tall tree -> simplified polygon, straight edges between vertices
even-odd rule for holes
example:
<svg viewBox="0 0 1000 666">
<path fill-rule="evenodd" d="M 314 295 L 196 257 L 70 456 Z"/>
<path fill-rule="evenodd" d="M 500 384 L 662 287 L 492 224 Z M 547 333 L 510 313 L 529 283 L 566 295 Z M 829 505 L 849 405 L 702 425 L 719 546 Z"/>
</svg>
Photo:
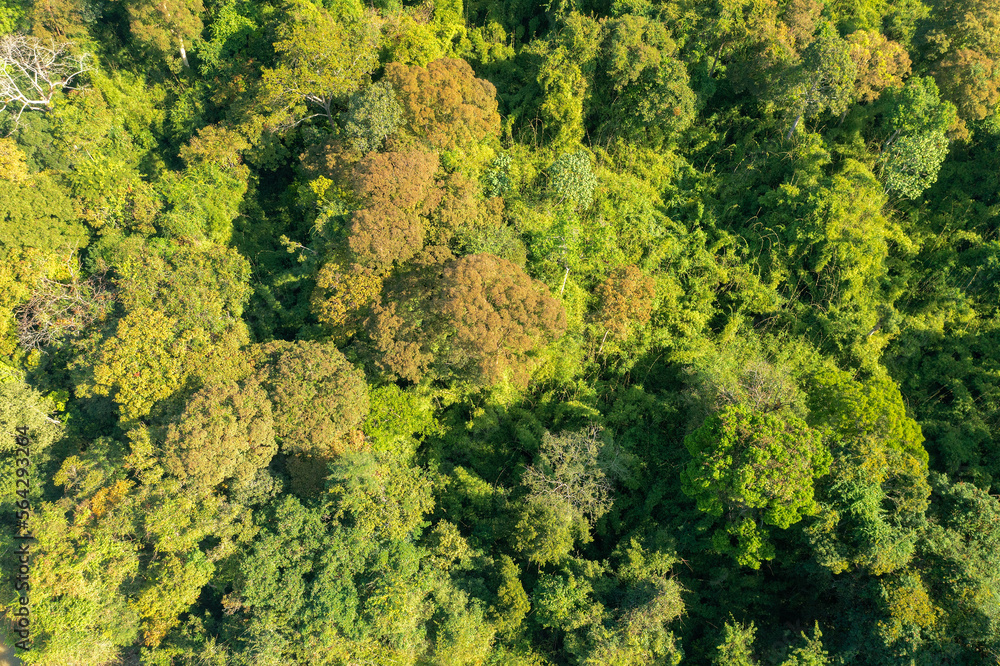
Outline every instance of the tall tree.
<svg viewBox="0 0 1000 666">
<path fill-rule="evenodd" d="M 468 152 L 478 141 L 499 136 L 500 117 L 497 111 L 496 89 L 490 82 L 476 77 L 470 65 L 462 59 L 442 58 L 431 62 L 425 67 L 403 65 L 399 63 L 391 63 L 386 67 L 385 78 L 395 89 L 403 107 L 406 129 L 433 148 L 447 150 L 462 149 Z"/>
<path fill-rule="evenodd" d="M 909 74 L 911 64 L 909 55 L 901 45 L 886 38 L 880 33 L 862 30 L 858 30 L 848 36 L 847 40 L 850 47 L 849 53 L 857 68 L 857 78 L 855 90 L 858 99 L 863 102 L 871 102 L 878 98 L 881 91 L 886 88 L 902 86 L 902 78 Z"/>
<path fill-rule="evenodd" d="M 178 326 L 183 329 L 201 328 L 216 336 L 228 330 L 244 328 L 242 316 L 250 296 L 250 266 L 248 261 L 234 249 L 211 244 L 197 246 L 149 244 L 140 236 L 133 236 L 118 242 L 105 242 L 100 249 L 100 257 L 105 266 L 113 271 L 118 301 L 129 311 L 144 308 L 157 308 L 165 314 L 178 320 Z"/>
<path fill-rule="evenodd" d="M 900 570 L 911 559 L 923 522 L 930 489 L 927 484 L 927 455 L 922 446 L 923 438 L 919 425 L 908 416 L 898 389 L 892 380 L 884 376 L 877 376 L 860 383 L 844 371 L 826 371 L 814 375 L 809 400 L 813 423 L 831 428 L 831 448 L 836 454 L 830 477 L 820 484 L 819 497 L 822 509 L 815 523 L 806 530 L 820 563 L 837 573 L 850 568 L 861 568 L 878 575 Z"/>
<path fill-rule="evenodd" d="M 242 163 L 241 154 L 248 144 L 236 131 L 216 126 L 206 126 L 198 131 L 179 152 L 187 167 L 183 172 L 166 172 L 160 184 L 169 208 L 158 220 L 158 226 L 166 235 L 191 240 L 205 239 L 222 244 L 228 242 L 232 233 L 232 224 L 239 211 L 239 206 L 248 187 L 249 169 Z"/>
<path fill-rule="evenodd" d="M 354 189 L 365 205 L 353 214 L 347 240 L 348 246 L 358 262 L 379 271 L 407 261 L 423 248 L 426 234 L 426 223 L 422 216 L 426 216 L 439 202 L 441 195 L 434 178 L 438 168 L 437 154 L 418 151 L 369 154 L 356 165 L 352 178 Z"/>
<path fill-rule="evenodd" d="M 391 84 L 384 80 L 370 86 L 364 90 L 351 95 L 348 110 L 344 115 L 344 128 L 353 147 L 363 153 L 380 148 L 385 139 L 396 131 L 403 121 L 403 109 Z"/>
<path fill-rule="evenodd" d="M 954 134 L 958 123 L 957 110 L 952 103 L 941 99 L 937 86 L 932 78 L 915 76 L 909 78 L 903 88 L 886 91 L 882 104 L 887 120 L 879 138 L 882 142 L 880 163 L 887 188 L 909 198 L 917 197 L 936 181 L 940 168 L 948 153 L 950 145 L 949 136 Z"/>
<path fill-rule="evenodd" d="M 814 40 L 806 47 L 798 64 L 792 68 L 781 87 L 780 102 L 792 120 L 785 139 L 790 139 L 795 133 L 802 118 L 813 118 L 827 111 L 838 115 L 848 109 L 854 98 L 857 67 L 850 54 L 850 47 L 828 23 L 822 23 Z"/>
<path fill-rule="evenodd" d="M 933 61 L 932 73 L 946 99 L 955 104 L 963 121 L 979 120 L 990 114 L 1000 97 L 1000 4 L 995 0 L 947 0 L 936 3 L 934 15 L 926 22 L 927 30 L 923 36 L 928 57 Z"/>
<path fill-rule="evenodd" d="M 157 310 L 138 308 L 119 321 L 114 336 L 104 340 L 89 376 L 76 387 L 80 396 L 102 395 L 110 397 L 118 407 L 120 419 L 125 423 L 131 424 L 148 415 L 156 403 L 170 396 L 182 386 L 184 375 L 184 363 L 191 338 L 179 338 L 176 328 L 176 321 Z"/>
<path fill-rule="evenodd" d="M 719 552 L 732 555 L 741 564 L 759 569 L 761 561 L 775 557 L 775 549 L 768 536 L 767 525 L 784 529 L 819 510 L 814 494 L 814 481 L 829 471 L 831 456 L 821 434 L 790 413 L 756 412 L 736 404 L 707 419 L 704 425 L 685 438 L 685 445 L 692 458 L 681 475 L 683 491 L 695 499 L 699 509 L 715 517 L 724 517 L 726 524 L 713 534 L 712 545 Z"/>
<path fill-rule="evenodd" d="M 273 404 L 274 428 L 282 452 L 289 456 L 288 464 L 296 491 L 304 493 L 314 492 L 322 488 L 327 463 L 357 443 L 361 436 L 359 429 L 369 407 L 368 388 L 362 371 L 354 367 L 333 344 L 312 342 L 295 343 L 276 341 L 264 345 L 258 349 L 262 361 L 258 376 Z"/>
<path fill-rule="evenodd" d="M 164 464 L 168 470 L 183 481 L 199 489 L 211 489 L 228 479 L 237 487 L 252 483 L 258 471 L 269 463 L 276 450 L 271 405 L 267 395 L 257 383 L 249 382 L 242 384 L 226 381 L 207 385 L 193 395 L 176 421 L 168 425 L 164 440 Z"/>
<path fill-rule="evenodd" d="M 380 355 L 380 364 L 394 373 L 415 381 L 424 376 L 431 366 L 440 377 L 452 375 L 477 383 L 494 384 L 506 378 L 521 384 L 527 383 L 533 364 L 531 354 L 566 332 L 566 316 L 562 305 L 548 294 L 545 286 L 527 276 L 521 268 L 506 260 L 484 254 L 476 254 L 445 262 L 434 271 L 433 285 L 424 283 L 418 278 L 408 280 L 402 291 L 386 290 L 387 299 L 377 307 L 370 323 L 370 335 Z"/>
<path fill-rule="evenodd" d="M 303 1 L 293 3 L 288 21 L 281 26 L 274 48 L 277 56 L 277 66 L 263 70 L 262 85 L 262 101 L 277 114 L 275 121 L 279 124 L 295 124 L 320 115 L 325 116 L 331 127 L 335 126 L 336 106 L 346 103 L 350 95 L 362 88 L 378 63 L 378 49 L 381 37 L 381 24 L 374 14 L 359 16 L 348 13 L 338 14 Z M 319 113 L 310 113 L 310 107 L 317 109 Z"/>
<path fill-rule="evenodd" d="M 187 46 L 192 44 L 200 35 L 203 29 L 202 14 L 205 8 L 201 0 L 139 0 L 127 4 L 132 33 L 139 40 L 145 42 L 162 53 L 167 54 L 177 49 L 181 62 L 185 68 L 190 66 L 187 53 Z"/>
<path fill-rule="evenodd" d="M 695 94 L 690 88 L 687 70 L 683 62 L 677 58 L 678 49 L 664 24 L 642 16 L 626 15 L 606 23 L 602 28 L 605 34 L 601 49 L 598 68 L 603 70 L 595 80 L 596 89 L 590 115 L 594 116 L 601 136 L 614 134 L 658 148 L 689 126 L 695 116 Z"/>
<path fill-rule="evenodd" d="M 617 271 L 594 290 L 600 304 L 597 316 L 600 323 L 606 329 L 606 333 L 613 333 L 616 338 L 626 338 L 635 326 L 640 328 L 648 322 L 652 313 L 655 290 L 655 281 L 635 266 L 627 266 Z"/>
</svg>

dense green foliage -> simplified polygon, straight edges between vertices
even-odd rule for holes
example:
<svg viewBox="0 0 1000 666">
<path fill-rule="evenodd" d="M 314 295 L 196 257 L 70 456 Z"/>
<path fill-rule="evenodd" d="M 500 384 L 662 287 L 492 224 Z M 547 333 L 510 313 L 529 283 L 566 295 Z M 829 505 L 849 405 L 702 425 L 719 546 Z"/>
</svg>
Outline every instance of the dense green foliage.
<svg viewBox="0 0 1000 666">
<path fill-rule="evenodd" d="M 17 611 L 15 529 L 30 504 L 32 649 L 20 655 L 31 666 L 191 665 L 756 666 L 997 664 L 1000 642 L 1000 434 L 1000 0 L 425 0 L 0 0 L 0 554 L 2 614 Z M 15 445 L 16 428 L 28 430 L 29 458 Z"/>
</svg>

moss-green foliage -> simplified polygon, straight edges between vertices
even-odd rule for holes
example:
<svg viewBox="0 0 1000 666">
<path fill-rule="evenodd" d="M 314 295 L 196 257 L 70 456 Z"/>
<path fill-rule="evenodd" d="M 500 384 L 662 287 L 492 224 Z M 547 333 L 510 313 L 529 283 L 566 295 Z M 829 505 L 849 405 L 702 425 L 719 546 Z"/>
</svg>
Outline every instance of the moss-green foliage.
<svg viewBox="0 0 1000 666">
<path fill-rule="evenodd" d="M 278 27 L 274 48 L 277 58 L 276 66 L 263 71 L 262 100 L 274 114 L 274 119 L 280 123 L 295 121 L 311 113 L 323 113 L 333 123 L 333 104 L 359 89 L 377 64 L 380 26 L 375 17 L 363 15 L 353 3 L 335 7 L 330 11 L 307 2 L 301 2 L 289 6 L 289 13 Z"/>
<path fill-rule="evenodd" d="M 684 491 L 696 500 L 699 509 L 717 518 L 725 516 L 726 525 L 713 536 L 713 544 L 720 552 L 732 554 L 741 564 L 758 568 L 762 559 L 771 559 L 776 553 L 768 541 L 766 524 L 783 530 L 819 509 L 814 498 L 814 480 L 829 471 L 831 456 L 820 434 L 792 414 L 759 412 L 741 405 L 733 405 L 708 418 L 702 426 L 685 439 L 685 445 L 693 459 L 681 475 Z"/>
<path fill-rule="evenodd" d="M 157 226 L 162 235 L 193 242 L 206 240 L 225 245 L 231 238 L 233 221 L 237 216 L 242 199 L 247 190 L 248 169 L 241 163 L 240 153 L 247 145 L 240 135 L 226 129 L 209 126 L 200 130 L 179 153 L 188 167 L 182 172 L 167 172 L 163 177 L 160 185 L 166 204 L 166 209 Z"/>
<path fill-rule="evenodd" d="M 293 665 L 648 666 L 669 664 L 918 666 L 991 663 L 998 652 L 997 505 L 1000 405 L 1000 56 L 997 0 L 941 1 L 560 0 L 556 2 L 292 0 L 0 2 L 0 33 L 27 34 L 87 56 L 91 69 L 58 89 L 45 111 L 0 109 L 0 606 L 16 611 L 14 531 L 30 503 L 32 649 L 21 656 L 28 665 Z M 15 426 L 28 427 L 30 453 L 14 447 Z"/>
<path fill-rule="evenodd" d="M 949 483 L 946 477 L 936 474 L 932 480 L 935 503 L 928 516 L 931 526 L 919 548 L 926 560 L 922 568 L 922 576 L 939 619 L 942 634 L 946 636 L 945 644 L 959 642 L 971 645 L 975 650 L 986 652 L 996 649 L 997 639 L 992 629 L 998 620 L 997 586 L 1000 582 L 989 563 L 994 558 L 1000 543 L 996 522 L 1000 507 L 995 498 L 966 483 Z M 930 645 L 930 650 L 943 652 L 948 648 Z"/>
<path fill-rule="evenodd" d="M 589 155 L 584 151 L 579 151 L 559 157 L 548 170 L 551 181 L 551 187 L 557 199 L 568 203 L 573 208 L 588 208 L 593 199 L 593 195 L 597 182 Z"/>
<path fill-rule="evenodd" d="M 599 136 L 620 136 L 636 143 L 658 148 L 671 141 L 689 126 L 695 115 L 696 97 L 689 84 L 689 74 L 682 61 L 676 58 L 676 46 L 665 23 L 640 15 L 626 14 L 604 24 L 605 36 L 595 82 L 594 105 L 591 113 Z"/>
<path fill-rule="evenodd" d="M 102 242 L 100 249 L 102 261 L 114 271 L 119 300 L 127 310 L 155 307 L 178 320 L 182 328 L 200 327 L 214 334 L 242 325 L 242 314 L 249 298 L 250 265 L 247 259 L 232 249 L 213 245 L 198 247 L 178 246 L 166 243 L 148 244 L 134 236 L 125 240 L 110 235 L 107 243 Z"/>
<path fill-rule="evenodd" d="M 435 431 L 437 424 L 429 397 L 412 391 L 404 391 L 392 383 L 370 391 L 370 409 L 362 426 L 363 431 L 374 450 L 392 452 L 402 459 L 409 459 L 415 452 L 421 440 L 427 435 Z"/>
<path fill-rule="evenodd" d="M 673 633 L 666 627 L 684 611 L 680 585 L 667 577 L 674 560 L 664 553 L 644 548 L 637 538 L 621 543 L 609 562 L 572 572 L 568 566 L 562 574 L 541 576 L 535 603 L 542 626 L 560 629 L 565 632 L 565 649 L 577 663 L 590 665 L 603 664 L 628 665 L 654 663 L 675 665 L 681 663 L 684 655 Z"/>
<path fill-rule="evenodd" d="M 11 2 L 5 1 L 0 7 L 0 33 L 7 34 L 13 32 L 18 25 L 25 12 L 25 9 L 20 2 Z"/>
<path fill-rule="evenodd" d="M 258 469 L 267 465 L 276 451 L 271 404 L 266 394 L 259 385 L 253 383 L 242 385 L 230 383 L 207 385 L 192 396 L 176 423 L 169 425 L 164 440 L 164 464 L 172 474 L 194 486 L 215 486 L 227 479 L 231 479 L 234 486 L 246 486 L 254 481 Z"/>
<path fill-rule="evenodd" d="M 10 513 L 23 508 L 16 503 L 28 499 L 33 500 L 40 497 L 41 484 L 45 482 L 44 475 L 45 465 L 51 458 L 53 445 L 65 434 L 65 425 L 60 419 L 59 411 L 53 396 L 46 397 L 22 381 L 8 380 L 0 384 L 0 422 L 4 435 L 0 445 L 3 457 L 0 461 L 3 477 L 0 505 Z M 25 448 L 18 445 L 18 437 L 26 438 L 28 444 Z M 23 476 L 18 476 L 18 468 L 24 469 Z"/>
<path fill-rule="evenodd" d="M 181 387 L 185 358 L 190 338 L 180 339 L 176 331 L 176 321 L 157 310 L 142 308 L 132 312 L 118 323 L 114 336 L 107 339 L 98 351 L 97 360 L 92 369 L 92 377 L 76 387 L 78 394 L 108 396 L 117 404 L 121 421 L 132 422 L 147 415 L 157 402 L 168 397 Z"/>
<path fill-rule="evenodd" d="M 71 200 L 50 174 L 39 173 L 17 181 L 2 180 L 0 190 L 0 247 L 5 253 L 25 248 L 36 248 L 46 253 L 53 253 L 63 250 L 71 250 L 85 246 L 89 239 L 85 228 L 75 216 Z"/>
<path fill-rule="evenodd" d="M 385 81 L 381 81 L 351 96 L 349 109 L 344 119 L 344 129 L 353 147 L 363 153 L 379 148 L 385 139 L 393 133 L 403 122 L 403 110 L 391 85 Z"/>
<path fill-rule="evenodd" d="M 47 152 L 59 155 L 69 163 L 69 169 L 63 175 L 73 197 L 79 217 L 95 230 L 122 229 L 132 232 L 151 233 L 155 216 L 163 206 L 162 196 L 147 178 L 157 170 L 155 152 L 162 133 L 166 114 L 162 107 L 166 93 L 162 86 L 152 85 L 141 76 L 130 72 L 110 72 L 96 71 L 89 74 L 91 85 L 68 96 L 66 103 L 53 110 L 53 133 L 58 142 Z"/>
<path fill-rule="evenodd" d="M 274 405 L 276 434 L 284 451 L 324 456 L 343 448 L 348 437 L 361 424 L 369 409 L 368 389 L 362 372 L 350 364 L 341 352 L 333 345 L 314 342 L 292 343 L 277 341 L 264 346 L 261 351 L 264 358 L 260 375 L 263 386 Z"/>
<path fill-rule="evenodd" d="M 9 452 L 17 448 L 16 440 L 21 428 L 25 429 L 24 436 L 29 437 L 32 451 L 39 453 L 52 445 L 62 433 L 63 428 L 59 420 L 51 417 L 57 410 L 57 406 L 51 398 L 46 398 L 22 381 L 6 381 L 0 385 L 0 391 L 3 395 L 1 417 L 3 426 L 4 438 L 0 443 L 4 451 Z"/>
</svg>

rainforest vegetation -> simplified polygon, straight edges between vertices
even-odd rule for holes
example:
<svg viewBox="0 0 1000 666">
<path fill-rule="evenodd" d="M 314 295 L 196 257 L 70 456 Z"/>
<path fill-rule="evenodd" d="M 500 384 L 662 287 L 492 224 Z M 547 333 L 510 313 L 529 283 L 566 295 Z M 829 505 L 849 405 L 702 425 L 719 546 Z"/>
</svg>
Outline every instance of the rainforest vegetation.
<svg viewBox="0 0 1000 666">
<path fill-rule="evenodd" d="M 917 666 L 998 664 L 1000 648 L 1000 422 L 1000 0 L 0 0 L 0 607 L 12 619 L 19 610 L 17 535 L 30 532 L 31 647 L 19 656 L 29 666 L 541 665 Z M 18 431 L 31 443 L 27 463 L 19 452 Z"/>
</svg>

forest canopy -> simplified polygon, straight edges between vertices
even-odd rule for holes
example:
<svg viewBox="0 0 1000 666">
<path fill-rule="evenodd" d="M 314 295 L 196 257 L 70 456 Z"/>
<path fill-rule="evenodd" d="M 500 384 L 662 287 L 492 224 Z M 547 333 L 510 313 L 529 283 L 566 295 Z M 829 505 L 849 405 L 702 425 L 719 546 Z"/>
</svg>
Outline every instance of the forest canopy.
<svg viewBox="0 0 1000 666">
<path fill-rule="evenodd" d="M 1000 2 L 996 0 L 509 0 L 0 0 L 0 592 L 1 636 L 29 666 L 349 666 L 358 664 L 468 666 L 763 666 L 991 664 L 1000 653 L 1000 360 Z"/>
</svg>

